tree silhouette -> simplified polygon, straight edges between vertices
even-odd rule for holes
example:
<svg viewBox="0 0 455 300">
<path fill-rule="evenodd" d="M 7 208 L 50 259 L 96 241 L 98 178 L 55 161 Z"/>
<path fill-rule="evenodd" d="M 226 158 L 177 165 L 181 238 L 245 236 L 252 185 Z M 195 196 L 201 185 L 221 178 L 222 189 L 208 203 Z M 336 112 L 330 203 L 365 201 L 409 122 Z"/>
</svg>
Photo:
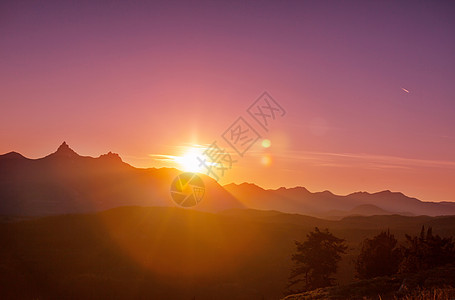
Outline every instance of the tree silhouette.
<svg viewBox="0 0 455 300">
<path fill-rule="evenodd" d="M 423 225 L 419 237 L 416 236 L 412 237 L 406 234 L 407 246 L 402 247 L 402 252 L 404 258 L 400 266 L 400 272 L 404 273 L 411 272 L 415 272 L 443 265 L 451 262 L 455 260 L 455 244 L 451 237 L 449 238 L 442 238 L 438 235 L 433 235 L 431 226 L 429 227 L 426 233 Z"/>
<path fill-rule="evenodd" d="M 288 288 L 299 283 L 303 283 L 303 291 L 310 290 L 331 285 L 333 284 L 333 280 L 330 276 L 337 271 L 337 264 L 341 258 L 341 254 L 344 254 L 347 249 L 344 239 L 337 238 L 326 229 L 322 232 L 316 227 L 314 232 L 310 232 L 307 236 L 307 240 L 303 242 L 296 241 L 297 252 L 292 255 L 292 259 L 295 263 L 295 266 L 291 272 Z"/>
<path fill-rule="evenodd" d="M 356 276 L 361 279 L 366 279 L 381 276 L 391 275 L 397 273 L 401 258 L 401 254 L 400 250 L 397 246 L 397 239 L 388 231 L 384 231 L 377 235 L 371 239 L 368 238 L 363 241 L 361 251 L 355 262 Z"/>
</svg>

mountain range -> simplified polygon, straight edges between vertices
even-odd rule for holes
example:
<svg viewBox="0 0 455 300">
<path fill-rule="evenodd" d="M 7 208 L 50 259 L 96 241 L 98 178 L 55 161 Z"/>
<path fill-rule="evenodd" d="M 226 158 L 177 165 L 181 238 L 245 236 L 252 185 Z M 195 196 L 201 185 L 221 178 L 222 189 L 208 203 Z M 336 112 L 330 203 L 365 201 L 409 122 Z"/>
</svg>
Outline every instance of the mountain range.
<svg viewBox="0 0 455 300">
<path fill-rule="evenodd" d="M 175 206 L 170 195 L 169 188 L 172 181 L 181 171 L 171 168 L 150 168 L 146 169 L 136 168 L 124 162 L 118 154 L 110 152 L 96 158 L 79 155 L 64 142 L 54 153 L 39 159 L 29 159 L 16 152 L 11 152 L 0 156 L 0 215 L 44 215 L 100 211 L 121 206 L 153 206 L 168 207 Z M 220 185 L 210 177 L 200 174 L 206 186 L 204 200 L 194 209 L 209 212 L 216 212 L 233 209 L 247 208 L 263 210 L 273 210 L 329 218 L 340 218 L 351 215 L 388 215 L 393 214 L 410 215 L 455 215 L 455 202 L 425 202 L 405 195 L 399 192 L 384 191 L 375 193 L 358 192 L 343 196 L 336 195 L 328 191 L 313 193 L 302 187 L 271 189 L 267 190 L 251 183 Z"/>
</svg>

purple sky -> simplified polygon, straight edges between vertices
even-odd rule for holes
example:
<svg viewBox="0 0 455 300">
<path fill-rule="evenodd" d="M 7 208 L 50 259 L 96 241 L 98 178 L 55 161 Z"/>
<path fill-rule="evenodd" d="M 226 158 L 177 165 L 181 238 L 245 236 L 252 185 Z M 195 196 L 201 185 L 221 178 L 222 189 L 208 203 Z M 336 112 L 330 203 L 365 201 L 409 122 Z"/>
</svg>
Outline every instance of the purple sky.
<svg viewBox="0 0 455 300">
<path fill-rule="evenodd" d="M 1 93 L 0 154 L 15 150 L 29 157 L 40 157 L 54 150 L 65 139 L 79 154 L 96 156 L 111 150 L 119 153 L 125 161 L 140 167 L 162 166 L 151 154 L 179 155 L 176 149 L 189 143 L 210 144 L 266 89 L 289 112 L 265 135 L 273 142 L 269 151 L 275 162 L 267 167 L 256 163 L 260 149 L 255 149 L 223 183 L 249 181 L 267 187 L 303 185 L 312 190 L 329 189 L 340 194 L 364 189 L 371 192 L 383 189 L 398 190 L 425 200 L 455 200 L 453 181 L 455 177 L 455 67 L 455 4 L 448 1 L 431 2 L 403 1 L 224 1 L 113 2 L 109 1 L 1 1 L 0 6 L 0 89 Z"/>
</svg>

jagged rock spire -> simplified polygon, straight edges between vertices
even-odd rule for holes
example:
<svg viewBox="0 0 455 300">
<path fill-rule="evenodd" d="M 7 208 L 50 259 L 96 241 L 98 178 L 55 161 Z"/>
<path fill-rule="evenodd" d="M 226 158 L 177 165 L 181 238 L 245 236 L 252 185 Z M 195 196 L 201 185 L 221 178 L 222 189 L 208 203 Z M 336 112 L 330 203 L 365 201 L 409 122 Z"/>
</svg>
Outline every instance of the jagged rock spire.
<svg viewBox="0 0 455 300">
<path fill-rule="evenodd" d="M 116 153 L 110 152 L 106 153 L 108 154 L 104 154 L 99 157 L 99 158 L 103 159 L 107 159 L 112 160 L 122 161 L 121 157 Z"/>
<path fill-rule="evenodd" d="M 60 156 L 69 157 L 79 156 L 75 151 L 70 148 L 68 144 L 64 141 L 58 148 L 54 155 Z"/>
</svg>

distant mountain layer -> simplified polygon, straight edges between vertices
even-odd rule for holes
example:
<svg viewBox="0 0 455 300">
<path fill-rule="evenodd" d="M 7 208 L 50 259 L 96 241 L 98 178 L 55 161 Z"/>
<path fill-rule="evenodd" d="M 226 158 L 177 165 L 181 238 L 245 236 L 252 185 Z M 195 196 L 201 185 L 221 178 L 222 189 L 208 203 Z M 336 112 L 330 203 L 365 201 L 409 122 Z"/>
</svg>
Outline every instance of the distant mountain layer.
<svg viewBox="0 0 455 300">
<path fill-rule="evenodd" d="M 287 188 L 281 188 L 274 190 L 265 190 L 253 184 L 244 183 L 239 185 L 233 184 L 226 185 L 223 187 L 246 206 L 264 210 L 278 210 L 283 212 L 296 213 L 324 217 L 342 217 L 350 215 L 382 215 L 391 214 L 414 215 L 428 215 L 432 216 L 443 215 L 455 215 L 455 203 L 451 202 L 424 202 L 417 199 L 409 197 L 399 192 L 384 191 L 376 193 L 359 192 L 350 194 L 345 196 L 336 195 L 328 191 L 312 193 L 303 187 Z"/>
<path fill-rule="evenodd" d="M 0 215 L 41 215 L 98 211 L 121 206 L 137 205 L 146 206 L 175 206 L 170 196 L 169 189 L 173 179 L 182 172 L 173 168 L 147 169 L 135 168 L 123 162 L 119 155 L 110 152 L 97 158 L 80 156 L 64 142 L 54 153 L 39 159 L 29 159 L 16 152 L 11 152 L 0 156 Z M 274 210 L 330 218 L 339 218 L 351 215 L 382 215 L 393 214 L 416 215 L 455 215 L 455 203 L 447 202 L 442 203 L 424 202 L 406 196 L 401 193 L 386 191 L 372 194 L 361 192 L 343 196 L 335 195 L 328 191 L 312 193 L 302 187 L 265 190 L 253 184 L 231 184 L 223 187 L 210 177 L 200 174 L 206 186 L 204 199 L 195 209 L 203 211 L 216 212 L 228 209 L 243 208 L 251 208 L 265 210 Z"/>
</svg>

